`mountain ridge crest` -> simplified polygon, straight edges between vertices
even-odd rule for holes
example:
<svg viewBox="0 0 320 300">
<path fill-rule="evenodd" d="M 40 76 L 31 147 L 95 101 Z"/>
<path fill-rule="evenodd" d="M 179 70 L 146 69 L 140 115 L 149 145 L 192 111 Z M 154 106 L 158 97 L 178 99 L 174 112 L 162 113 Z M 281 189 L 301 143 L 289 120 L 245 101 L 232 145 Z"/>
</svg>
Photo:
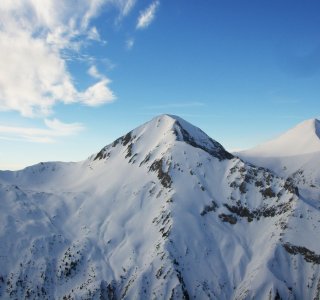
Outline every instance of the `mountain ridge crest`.
<svg viewBox="0 0 320 300">
<path fill-rule="evenodd" d="M 158 116 L 120 137 L 110 144 L 104 147 L 95 155 L 93 160 L 99 160 L 108 157 L 108 148 L 117 146 L 120 142 L 124 147 L 128 145 L 126 157 L 131 157 L 132 147 L 141 140 L 146 139 L 148 143 L 144 143 L 151 146 L 148 150 L 148 146 L 143 147 L 146 152 L 152 152 L 153 148 L 158 146 L 163 143 L 168 144 L 172 144 L 176 142 L 184 142 L 193 147 L 201 149 L 220 160 L 231 159 L 235 156 L 225 150 L 221 144 L 214 140 L 199 128 L 191 124 L 178 116 L 166 114 L 163 114 Z"/>
</svg>

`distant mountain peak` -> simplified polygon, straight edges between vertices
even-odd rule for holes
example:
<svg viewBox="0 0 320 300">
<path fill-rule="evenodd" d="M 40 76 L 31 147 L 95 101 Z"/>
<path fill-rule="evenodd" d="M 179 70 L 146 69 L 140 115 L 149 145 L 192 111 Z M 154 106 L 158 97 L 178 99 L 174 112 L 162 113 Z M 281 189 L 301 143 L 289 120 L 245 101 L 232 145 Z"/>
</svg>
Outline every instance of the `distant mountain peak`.
<svg viewBox="0 0 320 300">
<path fill-rule="evenodd" d="M 300 190 L 301 195 L 309 199 L 313 199 L 319 202 L 320 180 L 320 173 L 318 168 L 320 156 L 320 121 L 314 118 L 306 120 L 298 124 L 277 138 L 262 144 L 254 148 L 237 153 L 242 159 L 255 165 L 267 168 L 273 171 L 280 176 L 285 177 L 291 177 Z"/>
<path fill-rule="evenodd" d="M 315 133 L 320 139 L 320 122 L 319 120 L 315 118 L 311 118 L 301 122 L 291 129 L 293 131 L 295 131 L 299 133 L 299 134 L 304 133 Z"/>
<path fill-rule="evenodd" d="M 244 151 L 245 155 L 256 156 L 277 157 L 302 155 L 316 152 L 320 152 L 320 121 L 317 119 L 308 119 L 298 124 L 281 135 L 274 139 L 259 145 L 257 147 Z"/>
</svg>

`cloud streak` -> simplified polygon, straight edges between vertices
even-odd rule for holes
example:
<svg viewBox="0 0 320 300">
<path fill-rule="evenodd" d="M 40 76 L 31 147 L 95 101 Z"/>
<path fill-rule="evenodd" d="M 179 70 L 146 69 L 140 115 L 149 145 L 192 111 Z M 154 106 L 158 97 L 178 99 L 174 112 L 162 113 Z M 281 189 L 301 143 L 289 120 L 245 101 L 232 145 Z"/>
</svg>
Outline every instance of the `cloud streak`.
<svg viewBox="0 0 320 300">
<path fill-rule="evenodd" d="M 120 12 L 120 14 L 117 21 L 121 21 L 122 18 L 127 16 L 131 11 L 135 5 L 136 1 L 137 0 L 113 0 L 113 4 L 117 6 Z"/>
<path fill-rule="evenodd" d="M 154 1 L 154 2 L 150 4 L 150 6 L 140 13 L 140 15 L 137 22 L 136 29 L 144 29 L 148 27 L 154 19 L 155 17 L 156 12 L 160 4 L 160 2 L 158 1 Z"/>
<path fill-rule="evenodd" d="M 79 123 L 64 123 L 56 119 L 45 119 L 44 124 L 45 122 L 46 128 L 26 127 L 20 127 L 8 126 L 0 125 L 0 139 L 12 141 L 24 141 L 40 143 L 51 143 L 55 142 L 56 138 L 61 137 L 65 137 L 77 134 L 84 129 L 83 125 Z"/>
</svg>

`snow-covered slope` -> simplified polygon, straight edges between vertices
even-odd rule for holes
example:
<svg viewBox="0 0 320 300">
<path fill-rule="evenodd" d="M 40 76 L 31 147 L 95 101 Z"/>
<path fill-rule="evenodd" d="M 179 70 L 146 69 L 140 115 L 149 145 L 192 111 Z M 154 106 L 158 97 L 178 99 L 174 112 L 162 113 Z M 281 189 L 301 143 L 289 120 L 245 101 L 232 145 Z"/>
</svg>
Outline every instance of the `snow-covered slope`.
<svg viewBox="0 0 320 300">
<path fill-rule="evenodd" d="M 318 299 L 320 292 L 320 279 L 319 208 L 297 194 L 297 190 L 290 180 L 284 180 L 265 169 L 246 164 L 226 151 L 220 144 L 210 138 L 202 131 L 176 116 L 162 115 L 128 133 L 86 160 L 78 163 L 41 163 L 16 172 L 0 172 L 0 298 L 57 299 L 187 299 L 191 298 L 204 299 Z"/>
<path fill-rule="evenodd" d="M 301 194 L 307 198 L 311 198 L 320 201 L 320 121 L 316 119 L 312 119 L 303 122 L 275 139 L 248 150 L 243 151 L 236 154 L 246 161 L 256 165 L 268 168 L 285 178 L 291 177 L 299 188 Z"/>
<path fill-rule="evenodd" d="M 277 157 L 285 157 L 290 156 L 303 155 L 312 153 L 320 151 L 320 124 L 319 120 L 315 119 L 311 119 L 303 122 L 281 135 L 277 138 L 273 140 L 267 142 L 247 151 L 250 155 L 255 156 L 261 156 L 270 157 L 268 156 Z"/>
</svg>

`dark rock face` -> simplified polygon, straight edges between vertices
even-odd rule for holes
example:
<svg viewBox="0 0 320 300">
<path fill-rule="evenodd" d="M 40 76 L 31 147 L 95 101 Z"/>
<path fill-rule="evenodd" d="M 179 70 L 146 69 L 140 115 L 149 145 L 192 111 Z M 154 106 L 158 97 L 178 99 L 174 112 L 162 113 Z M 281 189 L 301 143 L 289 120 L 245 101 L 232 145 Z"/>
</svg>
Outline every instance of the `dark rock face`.
<svg viewBox="0 0 320 300">
<path fill-rule="evenodd" d="M 156 172 L 159 179 L 162 185 L 166 188 L 170 188 L 172 183 L 172 180 L 168 172 L 163 171 L 163 166 L 164 160 L 163 158 L 159 160 L 155 160 L 150 167 L 150 169 L 148 170 Z"/>
<path fill-rule="evenodd" d="M 263 207 L 259 209 L 251 210 L 244 206 L 239 203 L 236 205 L 231 206 L 227 204 L 223 205 L 231 212 L 242 218 L 247 218 L 248 223 L 249 222 L 253 221 L 253 219 L 260 219 L 260 217 L 273 217 L 277 215 L 280 215 L 290 210 L 291 208 L 291 202 L 287 202 L 289 203 L 284 203 L 277 205 L 276 205 L 269 207 Z"/>
<path fill-rule="evenodd" d="M 284 185 L 284 189 L 285 189 L 290 192 L 296 194 L 298 196 L 299 196 L 299 192 L 298 188 L 294 185 L 292 178 L 288 178 L 285 183 Z"/>
<path fill-rule="evenodd" d="M 116 283 L 109 283 L 109 285 L 106 281 L 102 280 L 100 286 L 100 299 L 103 300 L 116 300 L 116 291 L 114 286 L 112 286 Z"/>
<path fill-rule="evenodd" d="M 208 213 L 213 211 L 214 213 L 218 207 L 218 206 L 216 202 L 212 200 L 211 204 L 210 205 L 206 205 L 203 210 L 200 214 L 202 216 L 206 215 Z"/>
<path fill-rule="evenodd" d="M 272 198 L 276 196 L 276 195 L 272 189 L 271 187 L 268 187 L 265 189 L 260 190 L 261 193 L 266 199 L 267 197 Z"/>
<path fill-rule="evenodd" d="M 133 141 L 135 138 L 136 137 L 132 135 L 132 132 L 128 132 L 127 134 L 115 140 L 111 145 L 111 147 L 115 148 L 118 144 L 122 144 L 123 146 L 127 146 L 127 153 L 125 157 L 127 158 L 132 156 L 132 151 Z M 97 155 L 95 156 L 94 160 L 99 160 L 106 159 L 110 157 L 110 152 L 108 152 L 108 149 L 110 149 L 110 145 L 108 145 L 101 149 Z"/>
<path fill-rule="evenodd" d="M 303 256 L 306 261 L 312 263 L 316 264 L 320 264 L 320 255 L 319 255 L 312 251 L 304 247 L 293 245 L 289 243 L 286 243 L 282 245 L 287 252 L 293 255 L 295 255 L 299 254 Z"/>
<path fill-rule="evenodd" d="M 237 218 L 230 214 L 220 214 L 219 217 L 223 222 L 227 222 L 233 225 L 237 223 Z"/>
<path fill-rule="evenodd" d="M 130 132 L 128 133 L 120 139 L 122 139 L 122 143 L 124 147 L 125 146 L 131 141 L 132 141 L 132 133 Z"/>
<path fill-rule="evenodd" d="M 100 150 L 98 154 L 95 156 L 94 160 L 98 160 L 105 159 L 108 157 L 106 150 L 107 150 L 105 146 L 104 148 Z"/>
<path fill-rule="evenodd" d="M 180 121 L 176 121 L 175 124 L 178 130 L 180 131 L 182 138 L 181 138 L 177 132 L 175 132 L 177 139 L 183 141 L 192 146 L 196 148 L 200 148 L 201 149 L 220 160 L 231 159 L 235 157 L 230 153 L 225 150 L 222 145 L 212 139 L 208 137 L 209 144 L 205 145 L 201 144 L 194 139 L 189 133 L 189 132 L 185 130 L 179 122 Z"/>
</svg>

